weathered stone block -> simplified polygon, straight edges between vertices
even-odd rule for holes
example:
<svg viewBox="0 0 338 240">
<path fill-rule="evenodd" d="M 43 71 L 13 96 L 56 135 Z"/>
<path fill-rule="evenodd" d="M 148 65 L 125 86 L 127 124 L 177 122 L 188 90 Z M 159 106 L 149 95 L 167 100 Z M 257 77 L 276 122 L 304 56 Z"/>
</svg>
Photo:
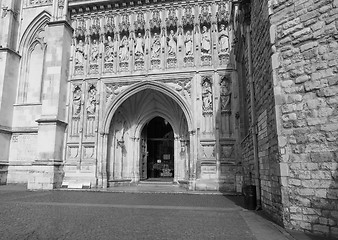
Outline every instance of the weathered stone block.
<svg viewBox="0 0 338 240">
<path fill-rule="evenodd" d="M 313 226 L 313 231 L 323 233 L 328 233 L 329 231 L 329 226 L 322 225 L 316 224 L 314 225 Z"/>
</svg>

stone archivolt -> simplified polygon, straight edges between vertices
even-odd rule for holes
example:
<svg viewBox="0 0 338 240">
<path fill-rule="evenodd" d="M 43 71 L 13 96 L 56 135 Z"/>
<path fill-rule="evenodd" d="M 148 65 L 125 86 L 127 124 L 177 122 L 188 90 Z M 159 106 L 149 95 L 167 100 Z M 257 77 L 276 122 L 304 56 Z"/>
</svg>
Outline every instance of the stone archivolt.
<svg viewBox="0 0 338 240">
<path fill-rule="evenodd" d="M 199 5 L 187 4 L 158 4 L 147 9 L 140 6 L 134 6 L 133 8 L 115 9 L 113 5 L 73 8 L 70 4 L 72 25 L 75 30 L 74 35 L 73 60 L 73 75 L 106 74 L 141 71 L 172 69 L 178 69 L 184 67 L 214 66 L 227 67 L 230 48 L 229 39 L 228 2 L 208 2 Z"/>
</svg>

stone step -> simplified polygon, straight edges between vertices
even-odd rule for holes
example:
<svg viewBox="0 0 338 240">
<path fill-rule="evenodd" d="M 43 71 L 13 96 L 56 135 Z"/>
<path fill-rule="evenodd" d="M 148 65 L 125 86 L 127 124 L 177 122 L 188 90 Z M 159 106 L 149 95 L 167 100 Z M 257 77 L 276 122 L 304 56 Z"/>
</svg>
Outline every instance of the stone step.
<svg viewBox="0 0 338 240">
<path fill-rule="evenodd" d="M 64 179 L 62 183 L 62 184 L 61 188 L 74 189 L 90 189 L 91 187 L 91 182 L 88 180 L 83 179 L 71 180 Z"/>
</svg>

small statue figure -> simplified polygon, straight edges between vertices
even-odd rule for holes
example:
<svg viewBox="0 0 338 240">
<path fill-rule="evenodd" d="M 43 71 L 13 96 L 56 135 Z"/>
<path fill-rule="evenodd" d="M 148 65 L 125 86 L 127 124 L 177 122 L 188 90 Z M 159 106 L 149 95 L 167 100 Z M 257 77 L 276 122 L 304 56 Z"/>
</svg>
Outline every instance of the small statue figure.
<svg viewBox="0 0 338 240">
<path fill-rule="evenodd" d="M 176 53 L 177 49 L 176 40 L 175 34 L 173 30 L 171 30 L 168 38 L 168 53 L 169 57 L 176 57 Z"/>
<path fill-rule="evenodd" d="M 107 38 L 108 42 L 105 49 L 106 54 L 105 57 L 105 62 L 113 62 L 114 56 L 114 51 L 115 51 L 114 47 L 114 43 L 111 37 L 112 36 L 108 36 Z"/>
<path fill-rule="evenodd" d="M 141 33 L 139 32 L 135 40 L 135 58 L 138 59 L 143 57 L 144 55 L 143 46 L 144 48 L 144 41 Z"/>
<path fill-rule="evenodd" d="M 81 110 L 81 89 L 78 87 L 76 87 L 73 92 L 73 114 L 76 115 L 80 114 Z"/>
<path fill-rule="evenodd" d="M 84 49 L 84 44 L 82 40 L 80 39 L 76 47 L 75 56 L 75 64 L 78 65 L 83 65 L 85 56 Z"/>
<path fill-rule="evenodd" d="M 221 24 L 220 28 L 219 37 L 219 49 L 220 53 L 224 53 L 228 52 L 229 48 L 229 38 L 224 24 Z"/>
<path fill-rule="evenodd" d="M 204 26 L 202 27 L 202 31 L 201 48 L 201 52 L 204 54 L 210 54 L 211 47 L 211 43 L 210 34 L 206 26 Z"/>
<path fill-rule="evenodd" d="M 230 85 L 231 85 L 229 81 L 225 80 L 224 79 L 221 83 L 220 87 L 220 91 L 221 109 L 223 111 L 230 111 L 231 109 L 230 103 L 231 99 L 231 92 Z"/>
<path fill-rule="evenodd" d="M 99 50 L 98 43 L 96 39 L 94 39 L 93 42 L 91 52 L 91 57 L 90 59 L 92 63 L 97 63 L 99 55 Z"/>
<path fill-rule="evenodd" d="M 205 81 L 202 86 L 202 96 L 203 106 L 202 106 L 204 111 L 212 110 L 212 101 L 213 103 L 212 96 L 212 91 L 211 84 L 207 81 Z"/>
<path fill-rule="evenodd" d="M 193 55 L 193 42 L 192 38 L 191 33 L 190 31 L 187 31 L 185 38 L 185 52 L 186 56 L 190 56 Z"/>
<path fill-rule="evenodd" d="M 119 52 L 120 60 L 122 62 L 128 61 L 129 57 L 129 51 L 128 40 L 126 36 L 123 36 L 123 37 L 121 41 L 120 50 L 119 48 L 120 54 Z"/>
<path fill-rule="evenodd" d="M 151 58 L 159 58 L 160 54 L 161 47 L 161 43 L 159 35 L 156 33 L 154 33 L 154 35 L 151 51 Z"/>
<path fill-rule="evenodd" d="M 88 94 L 87 107 L 87 113 L 90 114 L 95 114 L 96 108 L 96 91 L 95 87 L 93 87 L 89 90 Z"/>
</svg>

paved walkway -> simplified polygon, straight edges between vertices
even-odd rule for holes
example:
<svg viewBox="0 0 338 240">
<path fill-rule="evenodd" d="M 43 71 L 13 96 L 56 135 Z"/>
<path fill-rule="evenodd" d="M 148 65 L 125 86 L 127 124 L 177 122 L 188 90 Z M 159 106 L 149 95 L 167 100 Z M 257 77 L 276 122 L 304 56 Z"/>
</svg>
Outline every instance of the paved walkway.
<svg viewBox="0 0 338 240">
<path fill-rule="evenodd" d="M 238 196 L 224 196 L 216 193 L 211 195 L 199 194 L 171 194 L 163 192 L 164 186 L 150 190 L 150 186 L 143 186 L 137 189 L 125 187 L 114 189 L 118 192 L 78 191 L 27 191 L 23 186 L 0 186 L 0 239 L 149 239 L 213 239 L 244 240 L 298 240 L 319 239 L 309 237 L 301 233 L 290 233 L 259 215 L 254 211 L 245 210 L 242 206 L 242 199 Z"/>
</svg>

